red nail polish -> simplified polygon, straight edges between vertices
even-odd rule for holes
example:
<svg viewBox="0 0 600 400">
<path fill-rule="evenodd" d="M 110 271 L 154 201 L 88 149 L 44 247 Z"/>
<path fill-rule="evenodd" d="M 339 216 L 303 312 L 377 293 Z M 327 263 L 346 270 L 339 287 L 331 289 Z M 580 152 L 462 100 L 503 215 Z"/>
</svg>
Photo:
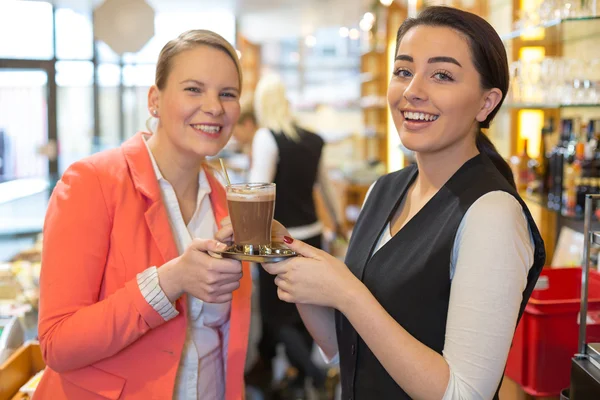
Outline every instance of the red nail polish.
<svg viewBox="0 0 600 400">
<path fill-rule="evenodd" d="M 291 237 L 285 236 L 284 235 L 283 240 L 284 242 L 288 244 L 289 244 L 293 243 L 293 239 Z"/>
</svg>

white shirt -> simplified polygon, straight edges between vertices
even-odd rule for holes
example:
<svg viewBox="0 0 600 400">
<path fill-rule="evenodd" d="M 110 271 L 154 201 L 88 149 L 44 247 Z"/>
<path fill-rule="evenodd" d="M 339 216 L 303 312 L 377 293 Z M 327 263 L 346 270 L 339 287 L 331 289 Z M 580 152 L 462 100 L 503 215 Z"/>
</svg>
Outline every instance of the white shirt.
<svg viewBox="0 0 600 400">
<path fill-rule="evenodd" d="M 252 144 L 252 163 L 249 178 L 249 182 L 273 182 L 276 175 L 279 158 L 279 151 L 275 139 L 270 131 L 265 128 L 260 128 L 255 134 Z M 324 200 L 331 210 L 336 220 L 340 222 L 342 213 L 340 209 L 337 201 L 334 201 L 335 195 L 331 186 L 322 162 L 319 165 L 318 177 L 317 179 L 323 190 Z M 292 237 L 302 240 L 321 234 L 323 230 L 322 222 L 318 221 L 312 224 L 298 227 L 287 228 Z"/>
<path fill-rule="evenodd" d="M 495 191 L 486 194 L 473 203 L 464 216 L 457 231 L 451 255 L 450 268 L 451 287 L 443 355 L 450 368 L 450 376 L 443 400 L 490 400 L 495 393 L 503 374 L 514 333 L 519 310 L 529 270 L 533 264 L 534 244 L 527 220 L 520 204 L 512 195 L 501 191 Z M 392 238 L 389 222 L 382 233 L 373 254 Z M 329 362 L 336 362 L 336 356 Z M 367 194 L 371 193 L 372 185 Z"/>
<path fill-rule="evenodd" d="M 218 304 L 206 303 L 188 294 L 188 319 L 186 339 L 182 353 L 175 386 L 174 399 L 187 400 L 217 400 L 224 399 L 225 385 L 224 373 L 229 329 L 230 303 Z M 217 228 L 209 196 L 211 190 L 205 173 L 202 169 L 199 174 L 199 189 L 195 212 L 186 227 L 176 195 L 171 185 L 162 175 L 150 150 L 147 146 L 159 185 L 179 254 L 182 254 L 194 238 L 213 238 Z M 152 267 L 137 275 L 138 284 L 145 298 L 163 317 L 167 321 L 177 316 L 178 312 L 168 299 L 160 287 L 156 267 Z"/>
</svg>

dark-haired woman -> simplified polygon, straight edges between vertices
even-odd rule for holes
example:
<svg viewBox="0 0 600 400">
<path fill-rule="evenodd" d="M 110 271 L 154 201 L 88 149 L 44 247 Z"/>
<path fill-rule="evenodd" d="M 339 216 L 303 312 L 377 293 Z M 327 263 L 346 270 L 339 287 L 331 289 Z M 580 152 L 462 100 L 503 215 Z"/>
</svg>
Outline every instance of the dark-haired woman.
<svg viewBox="0 0 600 400">
<path fill-rule="evenodd" d="M 384 176 L 373 185 L 353 233 L 345 263 L 296 239 L 283 237 L 288 246 L 304 256 L 263 267 L 275 275 L 281 300 L 297 303 L 304 322 L 327 357 L 340 356 L 342 399 L 496 399 L 515 328 L 545 261 L 544 244 L 527 208 L 517 192 L 509 168 L 480 129 L 489 127 L 508 90 L 509 77 L 505 49 L 495 30 L 479 16 L 451 8 L 434 7 L 424 10 L 417 18 L 405 20 L 398 32 L 394 70 L 388 91 L 388 103 L 402 143 L 415 152 L 417 164 Z"/>
</svg>

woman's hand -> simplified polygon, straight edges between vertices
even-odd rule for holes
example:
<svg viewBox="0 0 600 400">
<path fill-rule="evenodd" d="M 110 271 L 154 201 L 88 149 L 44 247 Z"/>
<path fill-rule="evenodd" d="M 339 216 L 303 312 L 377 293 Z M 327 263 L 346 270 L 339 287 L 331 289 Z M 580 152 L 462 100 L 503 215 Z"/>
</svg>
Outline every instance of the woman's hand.
<svg viewBox="0 0 600 400">
<path fill-rule="evenodd" d="M 233 243 L 233 227 L 232 227 L 230 218 L 229 216 L 221 220 L 221 228 L 215 235 L 215 239 L 221 242 L 231 244 Z M 283 242 L 283 237 L 290 235 L 288 231 L 282 224 L 275 220 L 273 220 L 272 224 L 271 235 L 271 239 L 273 243 L 279 243 Z"/>
<path fill-rule="evenodd" d="M 343 262 L 325 252 L 300 241 L 285 237 L 284 241 L 288 247 L 300 255 L 282 262 L 269 264 L 265 263 L 261 265 L 269 274 L 276 275 L 275 282 L 278 287 L 278 295 L 281 300 L 292 303 L 309 304 L 331 307 L 341 310 L 347 299 L 362 283 L 354 276 Z"/>
<path fill-rule="evenodd" d="M 223 243 L 232 244 L 233 242 L 233 229 L 229 215 L 221 220 L 220 226 L 221 226 L 219 230 L 215 233 L 215 239 Z"/>
<path fill-rule="evenodd" d="M 168 262 L 158 269 L 159 281 L 161 287 L 171 302 L 175 301 L 185 292 L 208 303 L 224 303 L 232 299 L 232 292 L 241 286 L 239 282 L 242 277 L 242 266 L 240 261 L 212 257 L 207 252 L 219 252 L 225 250 L 226 245 L 215 240 L 203 239 L 194 239 L 182 255 Z"/>
</svg>

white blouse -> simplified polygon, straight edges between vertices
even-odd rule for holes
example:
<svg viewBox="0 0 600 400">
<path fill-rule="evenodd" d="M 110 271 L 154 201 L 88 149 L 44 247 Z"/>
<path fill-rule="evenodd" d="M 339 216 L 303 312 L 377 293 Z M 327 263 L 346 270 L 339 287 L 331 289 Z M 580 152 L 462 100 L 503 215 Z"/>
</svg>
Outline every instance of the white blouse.
<svg viewBox="0 0 600 400">
<path fill-rule="evenodd" d="M 230 302 L 222 304 L 207 303 L 188 294 L 188 321 L 186 338 L 175 383 L 174 399 L 184 400 L 217 400 L 224 399 L 226 359 L 229 328 Z M 147 146 L 165 205 L 179 254 L 182 254 L 194 238 L 214 238 L 217 228 L 209 196 L 211 190 L 205 172 L 201 170 L 199 176 L 199 189 L 195 211 L 187 226 L 183 219 L 177 198 L 172 186 L 162 175 L 150 150 Z M 138 284 L 145 299 L 167 321 L 180 314 L 170 302 L 160 287 L 156 267 L 151 267 L 137 275 Z"/>
</svg>

